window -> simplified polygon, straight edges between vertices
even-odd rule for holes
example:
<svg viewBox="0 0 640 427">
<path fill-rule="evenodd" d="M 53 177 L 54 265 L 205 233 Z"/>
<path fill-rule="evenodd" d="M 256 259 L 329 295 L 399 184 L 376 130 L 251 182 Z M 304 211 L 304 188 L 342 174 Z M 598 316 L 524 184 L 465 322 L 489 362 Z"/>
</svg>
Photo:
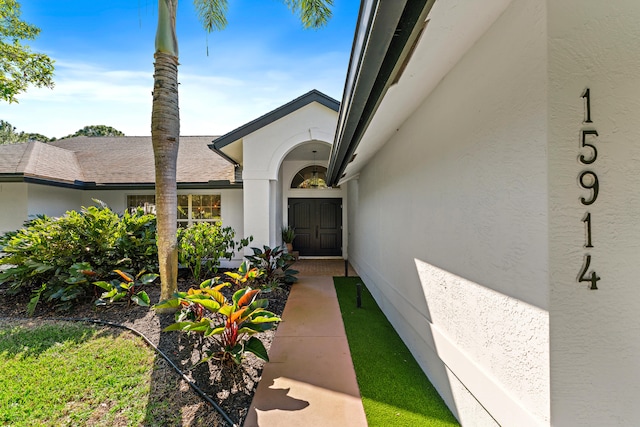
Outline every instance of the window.
<svg viewBox="0 0 640 427">
<path fill-rule="evenodd" d="M 221 218 L 220 212 L 221 200 L 220 195 L 178 195 L 178 227 L 186 227 L 196 222 L 210 222 L 219 221 Z"/>
<path fill-rule="evenodd" d="M 190 195 L 178 195 L 177 206 L 178 227 L 186 227 L 196 222 L 201 222 L 205 221 L 210 222 L 219 221 L 221 218 L 221 195 Z M 156 213 L 155 206 L 155 195 L 129 195 L 127 198 L 127 208 L 130 210 L 137 207 L 143 207 L 145 212 Z"/>
<path fill-rule="evenodd" d="M 144 212 L 147 213 L 156 214 L 155 203 L 155 195 L 128 195 L 127 198 L 127 210 L 131 212 L 135 209 L 139 207 L 143 208 Z"/>
<path fill-rule="evenodd" d="M 302 168 L 294 177 L 291 184 L 291 188 L 312 189 L 324 189 L 328 188 L 326 184 L 326 176 L 327 168 L 320 166 L 315 165 Z"/>
</svg>

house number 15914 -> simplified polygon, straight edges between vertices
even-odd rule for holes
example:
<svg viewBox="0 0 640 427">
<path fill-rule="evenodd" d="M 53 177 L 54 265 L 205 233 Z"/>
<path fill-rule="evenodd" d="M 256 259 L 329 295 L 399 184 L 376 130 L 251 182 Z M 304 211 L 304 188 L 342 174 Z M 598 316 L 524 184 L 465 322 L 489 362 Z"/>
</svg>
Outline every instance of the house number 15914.
<svg viewBox="0 0 640 427">
<path fill-rule="evenodd" d="M 583 121 L 583 127 L 580 131 L 580 153 L 577 160 L 582 164 L 591 166 L 596 162 L 598 155 L 598 151 L 595 144 L 599 133 L 593 128 L 585 129 L 584 126 L 590 126 L 593 122 L 591 118 L 591 102 L 590 89 L 587 87 L 581 96 L 584 100 L 585 117 Z M 587 191 L 587 194 L 580 197 L 581 204 L 585 206 L 589 206 L 595 203 L 598 197 L 599 191 L 599 182 L 597 174 L 593 170 L 587 169 L 581 171 L 578 176 L 578 183 L 581 188 Z M 589 253 L 585 253 L 584 259 L 582 267 L 578 275 L 577 281 L 590 283 L 589 289 L 597 290 L 597 283 L 601 278 L 593 271 L 588 271 L 591 265 L 592 257 Z M 588 210 L 581 221 L 585 223 L 585 249 L 593 248 L 592 235 L 592 214 Z"/>
</svg>

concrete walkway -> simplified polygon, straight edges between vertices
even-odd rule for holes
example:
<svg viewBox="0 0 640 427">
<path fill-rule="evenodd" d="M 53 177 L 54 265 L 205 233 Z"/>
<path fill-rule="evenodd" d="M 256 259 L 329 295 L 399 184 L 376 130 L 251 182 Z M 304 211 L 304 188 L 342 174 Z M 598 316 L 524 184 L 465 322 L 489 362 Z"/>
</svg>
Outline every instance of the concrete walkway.
<svg viewBox="0 0 640 427">
<path fill-rule="evenodd" d="M 294 284 L 269 353 L 270 362 L 266 363 L 248 415 L 244 427 L 286 427 L 341 426 L 358 427 L 367 425 L 333 282 L 332 275 L 313 276 L 317 266 L 327 269 L 326 261 L 309 261 L 301 261 L 294 267 L 302 272 L 299 281 Z M 334 265 L 342 265 L 342 272 L 334 275 L 344 275 L 344 261 L 338 261 Z"/>
</svg>

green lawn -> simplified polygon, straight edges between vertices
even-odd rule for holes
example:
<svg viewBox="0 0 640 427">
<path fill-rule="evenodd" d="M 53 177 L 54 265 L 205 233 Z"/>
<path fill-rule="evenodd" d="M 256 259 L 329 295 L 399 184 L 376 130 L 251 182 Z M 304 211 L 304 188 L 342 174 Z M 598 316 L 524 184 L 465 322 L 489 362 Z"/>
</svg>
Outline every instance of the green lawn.
<svg viewBox="0 0 640 427">
<path fill-rule="evenodd" d="M 142 425 L 147 415 L 147 405 L 155 355 L 152 349 L 148 348 L 141 339 L 128 332 L 113 332 L 108 329 L 70 323 L 27 327 L 17 326 L 0 328 L 0 424 L 14 426 L 59 426 L 68 425 L 135 426 Z"/>
<path fill-rule="evenodd" d="M 380 426 L 435 427 L 459 425 L 406 347 L 364 286 L 362 294 L 362 308 L 356 308 L 356 283 L 362 283 L 358 277 L 335 277 L 334 280 L 352 357 L 368 423 L 370 427 Z"/>
</svg>

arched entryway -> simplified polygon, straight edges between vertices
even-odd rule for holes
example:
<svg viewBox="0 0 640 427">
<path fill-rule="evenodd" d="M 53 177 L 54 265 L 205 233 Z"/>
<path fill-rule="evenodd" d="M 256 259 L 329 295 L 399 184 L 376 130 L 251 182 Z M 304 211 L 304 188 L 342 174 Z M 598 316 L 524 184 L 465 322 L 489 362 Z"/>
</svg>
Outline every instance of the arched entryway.
<svg viewBox="0 0 640 427">
<path fill-rule="evenodd" d="M 342 257 L 344 253 L 343 243 L 344 215 L 343 208 L 344 190 L 340 188 L 327 188 L 326 183 L 326 165 L 330 151 L 330 144 L 317 141 L 309 141 L 298 146 L 288 154 L 283 163 L 282 175 L 284 199 L 283 223 L 295 229 L 296 237 L 293 243 L 294 249 L 301 257 Z"/>
</svg>

